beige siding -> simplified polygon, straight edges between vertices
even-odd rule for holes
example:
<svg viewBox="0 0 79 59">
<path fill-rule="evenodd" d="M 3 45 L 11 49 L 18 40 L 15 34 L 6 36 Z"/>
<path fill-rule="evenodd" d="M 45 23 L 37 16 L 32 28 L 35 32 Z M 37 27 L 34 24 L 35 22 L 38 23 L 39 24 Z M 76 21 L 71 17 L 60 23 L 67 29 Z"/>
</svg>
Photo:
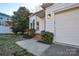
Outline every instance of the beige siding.
<svg viewBox="0 0 79 59">
<path fill-rule="evenodd" d="M 30 19 L 29 24 L 29 30 L 31 27 L 30 23 L 34 22 L 32 21 L 35 20 L 35 28 L 34 26 L 35 30 L 37 26 L 37 24 L 36 23 L 39 22 L 39 30 L 36 30 L 36 34 L 37 33 L 40 33 L 43 29 L 44 31 L 44 18 L 41 18 L 35 15 L 33 16 L 32 16 L 28 19 Z"/>
<path fill-rule="evenodd" d="M 51 8 L 47 8 L 45 12 L 45 16 L 46 20 L 45 18 L 46 24 L 46 31 L 53 32 L 54 34 L 54 12 L 52 12 L 52 8 L 50 7 Z M 51 14 L 51 18 L 49 20 L 47 17 L 48 14 Z"/>
<path fill-rule="evenodd" d="M 56 3 L 51 6 L 46 8 L 45 13 L 46 25 L 46 31 L 48 31 L 54 33 L 55 31 L 55 30 L 54 27 L 55 29 L 54 24 L 54 19 L 55 21 L 54 17 L 54 13 L 66 8 L 71 8 L 69 7 L 76 4 L 70 3 Z M 48 19 L 47 16 L 49 14 L 51 14 L 51 19 Z"/>
<path fill-rule="evenodd" d="M 40 32 L 44 30 L 44 22 L 45 18 L 41 18 L 40 21 L 39 26 L 40 24 Z"/>
</svg>

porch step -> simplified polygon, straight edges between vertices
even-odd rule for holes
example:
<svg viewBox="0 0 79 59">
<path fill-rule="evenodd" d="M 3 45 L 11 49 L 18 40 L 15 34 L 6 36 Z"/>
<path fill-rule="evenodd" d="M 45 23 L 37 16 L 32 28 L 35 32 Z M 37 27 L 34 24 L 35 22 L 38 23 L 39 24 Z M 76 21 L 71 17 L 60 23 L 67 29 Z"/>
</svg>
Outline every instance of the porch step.
<svg viewBox="0 0 79 59">
<path fill-rule="evenodd" d="M 41 35 L 40 34 L 36 34 L 32 39 L 37 40 L 41 40 Z"/>
</svg>

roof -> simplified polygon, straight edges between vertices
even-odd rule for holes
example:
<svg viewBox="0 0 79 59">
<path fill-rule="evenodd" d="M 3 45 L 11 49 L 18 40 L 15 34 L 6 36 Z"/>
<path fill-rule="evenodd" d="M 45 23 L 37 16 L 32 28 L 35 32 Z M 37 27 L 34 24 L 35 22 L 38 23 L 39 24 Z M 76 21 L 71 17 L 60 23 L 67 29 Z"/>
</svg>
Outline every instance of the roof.
<svg viewBox="0 0 79 59">
<path fill-rule="evenodd" d="M 44 3 L 40 6 L 44 9 L 54 4 L 52 3 Z"/>
<path fill-rule="evenodd" d="M 8 15 L 3 13 L 0 13 L 0 15 L 5 15 L 3 16 L 12 17 Z"/>
<path fill-rule="evenodd" d="M 44 14 L 44 10 L 41 10 L 32 14 L 29 17 L 34 16 L 34 15 L 37 15 L 37 16 L 40 15 L 42 17 L 42 15 Z M 42 14 L 41 13 L 42 13 Z M 41 15 L 40 14 L 41 14 Z"/>
</svg>

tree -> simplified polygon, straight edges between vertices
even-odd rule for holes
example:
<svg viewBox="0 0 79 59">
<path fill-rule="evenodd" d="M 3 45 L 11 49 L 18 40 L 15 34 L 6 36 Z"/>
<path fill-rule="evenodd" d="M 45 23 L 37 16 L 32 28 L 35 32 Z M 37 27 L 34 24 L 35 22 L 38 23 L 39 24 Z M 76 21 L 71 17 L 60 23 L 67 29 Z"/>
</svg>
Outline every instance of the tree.
<svg viewBox="0 0 79 59">
<path fill-rule="evenodd" d="M 21 32 L 23 35 L 24 33 L 28 28 L 29 30 L 29 17 L 28 17 L 30 14 L 29 10 L 24 7 L 20 7 L 16 12 L 15 11 L 13 17 L 12 15 L 13 24 L 12 29 L 15 34 L 18 34 L 16 33 Z"/>
</svg>

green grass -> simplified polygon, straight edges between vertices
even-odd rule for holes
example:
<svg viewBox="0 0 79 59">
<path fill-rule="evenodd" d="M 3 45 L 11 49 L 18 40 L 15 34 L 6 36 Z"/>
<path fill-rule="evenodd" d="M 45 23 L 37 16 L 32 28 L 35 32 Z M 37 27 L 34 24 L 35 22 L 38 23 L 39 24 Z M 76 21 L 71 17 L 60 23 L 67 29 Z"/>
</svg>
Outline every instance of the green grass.
<svg viewBox="0 0 79 59">
<path fill-rule="evenodd" d="M 13 55 L 18 56 L 30 56 L 34 55 L 28 52 L 24 49 L 23 49 L 16 44 L 16 42 L 22 40 L 21 37 L 22 36 L 16 35 L 18 36 L 14 35 L 0 35 L 0 56 L 15 56 Z"/>
</svg>

